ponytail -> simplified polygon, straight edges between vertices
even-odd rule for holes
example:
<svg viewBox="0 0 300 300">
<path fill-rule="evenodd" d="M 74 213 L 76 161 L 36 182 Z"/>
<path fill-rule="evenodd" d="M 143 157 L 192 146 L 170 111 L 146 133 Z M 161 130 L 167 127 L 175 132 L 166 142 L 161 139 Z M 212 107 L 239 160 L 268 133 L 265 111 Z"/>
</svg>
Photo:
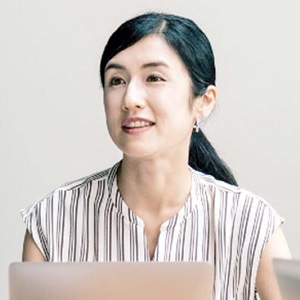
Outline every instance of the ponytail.
<svg viewBox="0 0 300 300">
<path fill-rule="evenodd" d="M 218 155 L 213 147 L 200 129 L 198 132 L 193 131 L 191 138 L 190 148 L 189 153 L 189 164 L 192 168 L 196 170 L 212 176 L 217 179 L 233 185 L 237 186 L 237 182 L 228 166 L 221 159 Z"/>
</svg>

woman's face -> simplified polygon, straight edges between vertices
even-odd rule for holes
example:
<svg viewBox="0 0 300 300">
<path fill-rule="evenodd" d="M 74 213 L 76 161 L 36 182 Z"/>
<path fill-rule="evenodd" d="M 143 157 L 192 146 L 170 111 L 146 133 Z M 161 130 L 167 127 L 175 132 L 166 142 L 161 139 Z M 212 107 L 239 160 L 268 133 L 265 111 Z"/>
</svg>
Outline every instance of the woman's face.
<svg viewBox="0 0 300 300">
<path fill-rule="evenodd" d="M 113 141 L 122 151 L 125 156 L 145 158 L 160 155 L 170 156 L 188 152 L 191 133 L 196 117 L 192 96 L 192 85 L 188 71 L 179 57 L 168 45 L 163 39 L 156 35 L 152 35 L 144 38 L 132 46 L 120 52 L 107 63 L 105 70 L 104 99 L 105 108 L 108 130 Z"/>
</svg>

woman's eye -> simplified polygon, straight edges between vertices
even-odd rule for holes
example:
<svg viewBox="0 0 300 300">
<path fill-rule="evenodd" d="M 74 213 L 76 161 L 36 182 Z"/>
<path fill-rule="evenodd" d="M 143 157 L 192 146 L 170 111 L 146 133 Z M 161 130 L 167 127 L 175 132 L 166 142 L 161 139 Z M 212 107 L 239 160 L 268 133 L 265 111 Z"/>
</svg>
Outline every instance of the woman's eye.
<svg viewBox="0 0 300 300">
<path fill-rule="evenodd" d="M 125 84 L 125 82 L 122 78 L 118 77 L 115 77 L 111 79 L 109 83 L 109 86 L 117 86 L 123 84 Z"/>
<path fill-rule="evenodd" d="M 148 77 L 147 81 L 154 82 L 165 81 L 163 78 L 157 75 L 152 75 Z"/>
</svg>

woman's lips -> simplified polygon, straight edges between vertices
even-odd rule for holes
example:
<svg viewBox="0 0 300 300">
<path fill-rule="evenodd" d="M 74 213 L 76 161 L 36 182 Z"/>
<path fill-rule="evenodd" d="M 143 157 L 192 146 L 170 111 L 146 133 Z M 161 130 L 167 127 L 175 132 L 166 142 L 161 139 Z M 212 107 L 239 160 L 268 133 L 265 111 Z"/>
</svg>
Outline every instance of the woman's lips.
<svg viewBox="0 0 300 300">
<path fill-rule="evenodd" d="M 140 133 L 149 130 L 155 123 L 149 120 L 144 118 L 135 117 L 131 117 L 126 119 L 122 122 L 122 129 L 127 133 L 132 133 L 130 134 L 136 133 Z"/>
</svg>

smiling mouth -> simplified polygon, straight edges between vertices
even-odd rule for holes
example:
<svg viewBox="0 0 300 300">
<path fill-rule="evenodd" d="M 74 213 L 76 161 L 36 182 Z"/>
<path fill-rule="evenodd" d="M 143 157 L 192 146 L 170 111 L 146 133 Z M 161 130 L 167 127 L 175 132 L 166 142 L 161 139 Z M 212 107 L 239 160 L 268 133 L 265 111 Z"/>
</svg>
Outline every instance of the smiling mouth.
<svg viewBox="0 0 300 300">
<path fill-rule="evenodd" d="M 153 126 L 154 124 L 153 122 L 143 121 L 133 121 L 129 123 L 122 127 L 125 128 L 131 129 L 136 128 L 141 128 Z"/>
</svg>

